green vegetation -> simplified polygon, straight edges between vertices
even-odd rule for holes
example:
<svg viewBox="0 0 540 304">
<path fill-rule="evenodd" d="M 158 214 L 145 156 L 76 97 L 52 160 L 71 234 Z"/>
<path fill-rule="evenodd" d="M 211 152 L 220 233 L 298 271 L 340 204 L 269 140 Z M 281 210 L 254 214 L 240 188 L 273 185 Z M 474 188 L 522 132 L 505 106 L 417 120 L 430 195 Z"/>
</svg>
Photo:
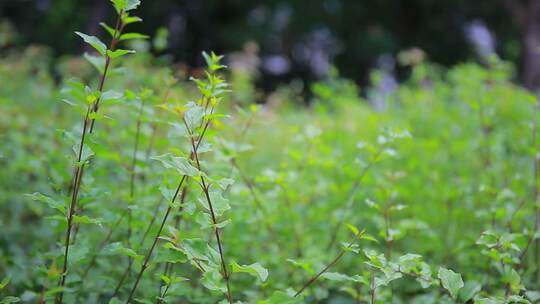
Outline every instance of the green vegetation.
<svg viewBox="0 0 540 304">
<path fill-rule="evenodd" d="M 47 55 L 36 47 L 4 55 L 0 64 L 0 303 L 256 303 L 263 304 L 304 303 L 536 303 L 540 300 L 540 226 L 537 97 L 508 81 L 514 75 L 511 66 L 495 58 L 485 67 L 465 63 L 446 71 L 423 61 L 413 65 L 411 78 L 385 101 L 385 110 L 377 111 L 361 98 L 355 84 L 336 75 L 313 85 L 315 95 L 309 108 L 300 107 L 294 85 L 281 87 L 268 105 L 255 105 L 248 97 L 256 91 L 249 77 L 240 77 L 223 65 L 221 56 L 203 52 L 206 68 L 199 78 L 186 79 L 147 53 L 123 49 L 129 40 L 145 38 L 141 34 L 127 32 L 127 25 L 141 20 L 133 15 L 138 0 L 114 0 L 119 20 L 114 27 L 103 25 L 111 35 L 109 45 L 94 37 L 76 33 L 96 50 L 96 55 L 85 55 L 88 63 L 74 57 L 59 67 L 63 78 L 54 80 L 47 71 Z"/>
</svg>

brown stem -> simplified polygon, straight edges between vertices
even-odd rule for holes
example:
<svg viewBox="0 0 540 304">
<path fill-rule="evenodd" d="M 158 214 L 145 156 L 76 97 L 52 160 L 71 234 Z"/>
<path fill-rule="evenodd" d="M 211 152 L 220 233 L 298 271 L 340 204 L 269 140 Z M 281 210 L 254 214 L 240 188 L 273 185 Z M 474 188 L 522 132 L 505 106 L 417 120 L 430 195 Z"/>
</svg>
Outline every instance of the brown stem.
<svg viewBox="0 0 540 304">
<path fill-rule="evenodd" d="M 77 205 L 78 195 L 84 171 L 84 164 L 81 164 L 83 148 L 84 148 L 87 131 L 89 123 L 90 123 L 90 129 L 88 133 L 92 134 L 95 118 L 92 118 L 91 123 L 89 121 L 90 113 L 96 113 L 97 111 L 100 98 L 98 98 L 93 104 L 88 107 L 83 124 L 83 131 L 79 145 L 79 149 L 77 159 L 77 166 L 73 180 L 73 184 L 71 200 L 67 220 L 67 226 L 65 238 L 65 245 L 63 266 L 61 275 L 58 286 L 60 290 L 55 299 L 55 304 L 62 304 L 63 302 L 64 289 L 68 268 L 68 262 L 70 242 L 73 225 L 73 218 Z M 110 65 L 110 58 L 106 53 L 106 60 L 104 69 L 99 82 L 98 92 L 102 93 L 108 69 Z M 117 23 L 110 48 L 112 51 L 117 43 L 117 37 L 120 33 L 122 11 L 118 15 Z"/>
<path fill-rule="evenodd" d="M 175 192 L 167 209 L 160 226 L 158 231 L 150 248 L 144 259 L 143 263 L 128 297 L 126 304 L 129 304 L 132 299 L 135 292 L 137 288 L 141 278 L 144 272 L 148 266 L 149 261 L 159 238 L 168 218 L 175 200 L 179 193 L 182 186 L 185 181 L 187 176 L 185 174 L 181 179 Z"/>
<path fill-rule="evenodd" d="M 172 209 L 172 205 L 176 199 L 184 182 L 188 179 L 187 175 L 183 175 L 181 180 L 167 209 L 158 231 L 151 247 L 144 260 L 133 287 L 132 288 L 126 303 L 127 304 L 131 301 L 140 281 L 141 278 L 148 265 L 150 258 L 160 236 L 165 224 Z M 210 122 L 207 122 L 202 132 L 196 147 L 193 142 L 193 138 L 191 138 L 192 147 L 193 147 L 192 153 L 197 157 L 197 151 L 208 128 Z M 124 279 L 123 277 L 121 283 Z"/>
<path fill-rule="evenodd" d="M 78 196 L 78 192 L 80 187 L 80 183 L 84 166 L 81 162 L 82 158 L 82 153 L 85 140 L 87 132 L 86 132 L 88 124 L 88 118 L 90 111 L 90 107 L 89 105 L 83 124 L 83 131 L 79 145 L 75 175 L 73 179 L 73 183 L 71 201 L 67 218 L 67 226 L 65 238 L 65 244 L 63 266 L 58 286 L 62 289 L 65 285 L 65 281 L 67 273 L 68 267 L 68 261 L 70 245 L 71 234 L 73 225 L 73 217 L 75 213 L 76 204 Z M 54 303 L 61 304 L 63 301 L 63 288 L 57 295 Z"/>
<path fill-rule="evenodd" d="M 204 176 L 201 175 L 201 186 L 208 204 L 214 228 L 214 232 L 215 236 L 218 246 L 218 251 L 219 251 L 222 269 L 223 272 L 222 275 L 226 283 L 227 292 L 226 295 L 228 300 L 230 304 L 234 303 L 233 302 L 230 285 L 230 278 L 225 259 L 223 249 L 221 238 L 219 233 L 219 229 L 217 226 L 218 222 L 214 211 L 212 202 L 209 193 L 209 185 L 207 185 L 205 181 Z M 201 170 L 200 162 L 197 151 L 198 144 L 202 141 L 200 139 L 196 146 L 194 136 L 186 121 L 184 118 L 184 123 L 188 132 L 189 133 L 192 147 L 192 151 L 195 158 L 197 169 Z M 211 122 L 208 120 L 205 125 L 203 132 L 205 132 Z"/>
<path fill-rule="evenodd" d="M 370 304 L 375 304 L 375 296 L 376 292 L 375 283 L 375 275 L 374 270 L 372 270 L 370 280 Z"/>
<path fill-rule="evenodd" d="M 114 51 L 119 41 L 120 35 L 125 25 L 124 25 L 121 20 L 124 12 L 125 11 L 121 10 L 118 15 L 117 21 L 116 23 L 114 32 L 110 46 L 109 50 Z M 105 65 L 102 76 L 100 79 L 98 90 L 101 93 L 103 90 L 107 73 L 110 66 L 111 60 L 110 56 L 106 52 L 105 57 Z M 101 95 L 96 101 L 93 106 L 92 112 L 97 113 L 99 108 L 99 104 L 101 99 Z M 95 118 L 92 118 L 90 126 L 90 133 L 94 132 L 93 131 L 95 122 Z"/>
<path fill-rule="evenodd" d="M 335 258 L 328 264 L 319 272 L 305 283 L 301 289 L 293 296 L 296 297 L 301 294 L 304 290 L 314 283 L 319 277 L 327 271 L 339 261 L 345 254 L 356 242 L 362 235 L 362 233 L 359 233 L 355 238 L 353 242 L 352 242 L 344 249 L 342 248 Z"/>
</svg>

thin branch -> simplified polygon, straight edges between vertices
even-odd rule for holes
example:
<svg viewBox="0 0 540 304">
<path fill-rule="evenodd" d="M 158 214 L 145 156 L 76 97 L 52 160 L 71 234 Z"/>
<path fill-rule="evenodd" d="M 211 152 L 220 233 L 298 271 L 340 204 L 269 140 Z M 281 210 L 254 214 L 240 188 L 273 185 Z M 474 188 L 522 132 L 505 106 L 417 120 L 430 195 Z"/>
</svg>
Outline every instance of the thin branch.
<svg viewBox="0 0 540 304">
<path fill-rule="evenodd" d="M 333 247 L 337 239 L 337 237 L 342 226 L 347 218 L 348 213 L 352 207 L 354 195 L 358 189 L 361 182 L 366 175 L 369 170 L 375 163 L 377 161 L 384 150 L 384 146 L 381 146 L 375 154 L 373 160 L 368 163 L 362 170 L 353 183 L 347 194 L 347 204 L 341 214 L 335 227 L 333 228 L 331 236 L 330 241 L 327 246 L 327 250 Z"/>
<path fill-rule="evenodd" d="M 59 304 L 63 303 L 64 289 L 68 269 L 69 257 L 69 253 L 71 234 L 73 226 L 73 218 L 77 205 L 79 191 L 83 175 L 85 164 L 81 163 L 84 146 L 87 132 L 92 134 L 95 118 L 90 121 L 90 113 L 97 113 L 100 97 L 93 104 L 88 107 L 83 124 L 83 129 L 81 139 L 79 145 L 79 149 L 77 159 L 77 163 L 73 180 L 72 195 L 67 220 L 67 226 L 65 238 L 65 245 L 63 265 L 58 286 L 60 290 L 55 299 L 55 303 Z M 117 22 L 112 39 L 110 49 L 113 50 L 118 42 L 119 36 L 123 27 L 121 20 L 121 17 L 124 11 L 120 11 L 118 17 Z M 110 64 L 111 59 L 106 53 L 106 60 L 103 72 L 100 78 L 98 90 L 100 93 L 103 92 L 105 81 Z M 90 130 L 87 130 L 89 126 L 90 123 Z"/>
<path fill-rule="evenodd" d="M 158 240 L 165 225 L 175 200 L 179 193 L 182 186 L 185 181 L 187 176 L 185 174 L 181 179 L 168 207 L 161 223 L 158 231 L 148 252 L 145 257 L 142 265 L 135 282 L 131 290 L 127 300 L 126 304 L 130 303 L 137 288 L 141 278 L 144 272 L 148 266 L 149 261 L 154 250 Z"/>
<path fill-rule="evenodd" d="M 294 297 L 297 297 L 299 295 L 306 289 L 316 281 L 320 276 L 326 272 L 337 263 L 339 262 L 339 261 L 352 246 L 355 245 L 357 240 L 361 237 L 363 233 L 362 232 L 357 235 L 356 236 L 353 242 L 349 243 L 349 244 L 346 248 L 342 248 L 335 258 L 320 271 L 306 282 L 300 290 L 295 293 Z"/>
<path fill-rule="evenodd" d="M 218 246 L 218 251 L 219 251 L 222 269 L 223 272 L 222 275 L 226 283 L 227 292 L 226 295 L 229 302 L 231 304 L 233 303 L 232 295 L 230 285 L 230 276 L 226 265 L 226 261 L 224 256 L 222 243 L 221 238 L 219 233 L 218 222 L 216 217 L 211 199 L 209 193 L 209 186 L 206 182 L 203 176 L 201 174 L 201 187 L 203 191 L 209 207 L 212 220 L 214 228 L 214 232 L 215 236 Z M 194 136 L 185 119 L 184 118 L 184 123 L 189 134 L 191 142 L 193 154 L 195 158 L 197 169 L 201 171 L 201 168 L 197 150 L 198 145 L 195 144 L 195 140 Z M 208 119 L 205 126 L 203 132 L 205 132 L 211 122 Z M 201 142 L 200 138 L 198 144 Z"/>
<path fill-rule="evenodd" d="M 188 175 L 183 175 L 167 209 L 158 231 L 151 247 L 144 259 L 143 263 L 128 297 L 126 304 L 128 304 L 132 299 L 137 288 L 141 278 L 148 265 L 151 256 L 163 229 L 167 220 L 172 209 L 173 204 L 177 197 L 184 182 L 188 179 Z M 196 158 L 197 156 L 197 151 L 204 136 L 208 128 L 209 122 L 207 122 L 203 130 L 199 139 L 199 143 L 195 146 L 193 143 L 193 137 L 191 141 L 193 149 L 192 151 Z"/>
</svg>

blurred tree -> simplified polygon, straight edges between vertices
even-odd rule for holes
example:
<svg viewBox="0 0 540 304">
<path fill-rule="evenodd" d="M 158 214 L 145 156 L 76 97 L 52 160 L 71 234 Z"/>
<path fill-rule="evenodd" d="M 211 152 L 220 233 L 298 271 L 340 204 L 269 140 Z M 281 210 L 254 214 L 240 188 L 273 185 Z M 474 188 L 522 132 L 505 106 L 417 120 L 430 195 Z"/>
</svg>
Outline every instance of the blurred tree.
<svg viewBox="0 0 540 304">
<path fill-rule="evenodd" d="M 396 55 L 400 50 L 415 47 L 423 49 L 430 60 L 447 66 L 471 58 L 476 54 L 467 40 L 465 33 L 466 25 L 475 20 L 481 20 L 496 37 L 496 51 L 503 58 L 517 63 L 521 61 L 523 81 L 530 89 L 539 86 L 540 60 L 536 51 L 540 38 L 539 0 L 457 0 L 451 1 L 429 0 L 382 0 L 378 1 L 334 0 L 309 1 L 301 0 L 249 0 L 156 0 L 143 2 L 140 13 L 145 20 L 136 30 L 151 35 L 164 25 L 169 31 L 169 51 L 177 60 L 193 65 L 200 65 L 200 50 L 211 49 L 221 53 L 228 53 L 240 50 L 245 43 L 253 41 L 260 45 L 261 67 L 264 83 L 287 80 L 298 76 L 307 81 L 324 77 L 333 62 L 344 75 L 365 84 L 369 79 L 369 72 L 377 63 L 381 55 Z M 95 25 L 97 20 L 111 21 L 112 13 L 106 9 L 107 0 L 84 1 L 80 0 L 2 0 L 0 4 L 0 17 L 7 17 L 23 35 L 20 43 L 42 43 L 50 45 L 57 54 L 80 52 L 82 45 L 71 33 L 90 24 Z M 87 32 L 94 33 L 100 28 L 86 26 Z M 507 22 L 510 12 L 513 22 Z"/>
<path fill-rule="evenodd" d="M 530 89 L 538 89 L 540 86 L 540 0 L 530 0 L 526 1 L 514 0 L 501 0 L 508 10 L 516 25 L 518 26 L 521 38 L 522 50 L 522 79 L 525 86 Z"/>
</svg>

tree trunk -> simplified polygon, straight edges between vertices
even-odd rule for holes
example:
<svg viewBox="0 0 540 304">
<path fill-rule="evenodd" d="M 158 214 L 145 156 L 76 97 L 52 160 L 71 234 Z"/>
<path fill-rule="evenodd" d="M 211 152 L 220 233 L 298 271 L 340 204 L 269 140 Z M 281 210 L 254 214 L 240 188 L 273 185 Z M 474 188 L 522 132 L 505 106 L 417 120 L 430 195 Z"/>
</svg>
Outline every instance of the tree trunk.
<svg viewBox="0 0 540 304">
<path fill-rule="evenodd" d="M 540 88 L 540 0 L 529 0 L 527 7 L 526 19 L 525 19 L 522 37 L 523 55 L 522 80 L 526 88 L 533 90 Z"/>
</svg>

